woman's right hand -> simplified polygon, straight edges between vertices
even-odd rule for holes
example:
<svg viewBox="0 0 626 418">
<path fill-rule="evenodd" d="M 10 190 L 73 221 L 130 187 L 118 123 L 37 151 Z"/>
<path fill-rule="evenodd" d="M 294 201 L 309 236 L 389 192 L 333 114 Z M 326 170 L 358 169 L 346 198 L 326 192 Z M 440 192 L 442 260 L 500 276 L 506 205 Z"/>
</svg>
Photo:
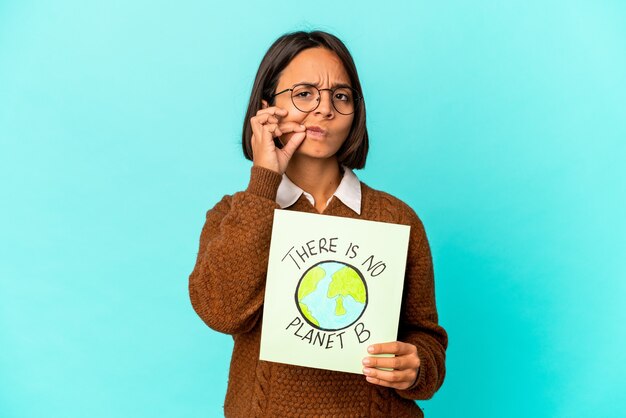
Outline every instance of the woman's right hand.
<svg viewBox="0 0 626 418">
<path fill-rule="evenodd" d="M 286 170 L 288 164 L 295 151 L 306 137 L 306 128 L 302 125 L 294 121 L 280 123 L 279 119 L 287 115 L 288 111 L 282 108 L 273 106 L 259 110 L 250 120 L 250 122 L 253 134 L 251 139 L 251 143 L 253 155 L 253 165 L 263 167 L 277 172 L 282 175 Z M 290 132 L 295 132 L 281 150 L 275 146 L 274 137 L 279 137 Z"/>
</svg>

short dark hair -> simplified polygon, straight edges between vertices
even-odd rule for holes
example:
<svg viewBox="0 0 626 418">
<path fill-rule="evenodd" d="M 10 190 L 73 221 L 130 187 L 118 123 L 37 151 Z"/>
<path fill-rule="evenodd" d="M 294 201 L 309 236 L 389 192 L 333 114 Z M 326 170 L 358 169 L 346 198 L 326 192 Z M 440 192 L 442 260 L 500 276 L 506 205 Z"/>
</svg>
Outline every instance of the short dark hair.
<svg viewBox="0 0 626 418">
<path fill-rule="evenodd" d="M 250 125 L 250 120 L 262 107 L 262 98 L 273 106 L 274 100 L 271 96 L 275 93 L 280 75 L 285 68 L 297 54 L 306 49 L 318 47 L 325 48 L 335 53 L 343 64 L 349 76 L 352 87 L 363 97 L 362 91 L 355 64 L 351 55 L 344 43 L 333 34 L 317 30 L 308 32 L 304 31 L 289 32 L 281 36 L 273 43 L 264 56 L 257 71 L 244 121 L 242 137 L 242 145 L 244 156 L 249 160 L 253 160 L 251 143 L 252 131 Z M 368 134 L 366 124 L 365 104 L 362 98 L 355 109 L 352 125 L 347 138 L 337 153 L 339 163 L 353 169 L 362 169 L 365 165 L 369 145 Z"/>
</svg>

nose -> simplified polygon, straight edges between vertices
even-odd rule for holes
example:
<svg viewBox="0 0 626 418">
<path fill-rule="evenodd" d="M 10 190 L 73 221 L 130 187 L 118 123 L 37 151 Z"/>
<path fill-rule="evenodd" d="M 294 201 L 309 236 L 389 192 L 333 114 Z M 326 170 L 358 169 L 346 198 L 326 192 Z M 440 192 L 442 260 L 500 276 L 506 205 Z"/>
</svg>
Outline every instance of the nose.
<svg viewBox="0 0 626 418">
<path fill-rule="evenodd" d="M 320 90 L 320 94 L 318 107 L 315 109 L 315 113 L 324 115 L 329 117 L 334 115 L 334 108 L 332 102 L 332 91 L 329 89 Z M 327 92 L 329 94 L 323 94 Z"/>
</svg>

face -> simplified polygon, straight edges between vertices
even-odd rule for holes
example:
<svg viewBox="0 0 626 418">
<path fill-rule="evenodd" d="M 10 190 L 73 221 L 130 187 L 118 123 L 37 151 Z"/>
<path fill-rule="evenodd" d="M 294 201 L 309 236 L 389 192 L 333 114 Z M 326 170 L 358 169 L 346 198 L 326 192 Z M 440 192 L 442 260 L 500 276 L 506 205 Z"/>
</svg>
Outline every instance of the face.
<svg viewBox="0 0 626 418">
<path fill-rule="evenodd" d="M 321 93 L 319 106 L 308 114 L 296 109 L 291 99 L 291 92 L 286 92 L 275 97 L 275 105 L 290 112 L 280 122 L 294 121 L 308 127 L 319 127 L 323 132 L 318 132 L 307 129 L 306 137 L 295 153 L 317 158 L 329 158 L 334 156 L 348 136 L 355 114 L 344 115 L 336 111 L 332 104 L 330 91 L 324 89 Z M 349 77 L 341 61 L 335 53 L 324 48 L 309 48 L 298 53 L 282 72 L 277 85 L 276 92 L 290 88 L 297 84 L 305 82 L 311 83 L 320 89 L 333 88 L 337 84 L 344 84 L 351 85 Z M 294 133 L 287 133 L 280 138 L 284 145 Z M 263 108 L 268 107 L 268 103 L 263 99 Z"/>
</svg>

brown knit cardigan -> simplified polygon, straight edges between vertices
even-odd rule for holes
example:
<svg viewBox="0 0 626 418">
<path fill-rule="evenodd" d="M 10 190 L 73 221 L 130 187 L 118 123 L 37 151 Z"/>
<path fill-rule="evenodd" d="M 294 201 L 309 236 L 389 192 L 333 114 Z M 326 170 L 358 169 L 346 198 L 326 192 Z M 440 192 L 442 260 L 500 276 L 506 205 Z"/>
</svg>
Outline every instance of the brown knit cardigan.
<svg viewBox="0 0 626 418">
<path fill-rule="evenodd" d="M 361 215 L 357 214 L 334 197 L 322 214 L 410 225 L 411 229 L 398 339 L 416 345 L 421 365 L 416 383 L 404 391 L 371 384 L 361 375 L 268 362 L 259 360 L 259 351 L 265 282 L 274 209 L 280 208 L 274 199 L 283 176 L 271 170 L 253 166 L 248 187 L 245 191 L 225 196 L 208 212 L 201 234 L 196 264 L 189 278 L 189 289 L 192 306 L 203 321 L 213 330 L 232 335 L 234 340 L 224 412 L 226 417 L 422 417 L 423 413 L 413 400 L 431 398 L 442 384 L 445 374 L 445 351 L 447 347 L 447 333 L 439 324 L 436 310 L 432 261 L 429 245 L 422 222 L 410 207 L 392 195 L 370 188 L 361 181 L 362 199 Z M 302 194 L 293 206 L 286 209 L 314 213 L 318 212 Z"/>
</svg>

